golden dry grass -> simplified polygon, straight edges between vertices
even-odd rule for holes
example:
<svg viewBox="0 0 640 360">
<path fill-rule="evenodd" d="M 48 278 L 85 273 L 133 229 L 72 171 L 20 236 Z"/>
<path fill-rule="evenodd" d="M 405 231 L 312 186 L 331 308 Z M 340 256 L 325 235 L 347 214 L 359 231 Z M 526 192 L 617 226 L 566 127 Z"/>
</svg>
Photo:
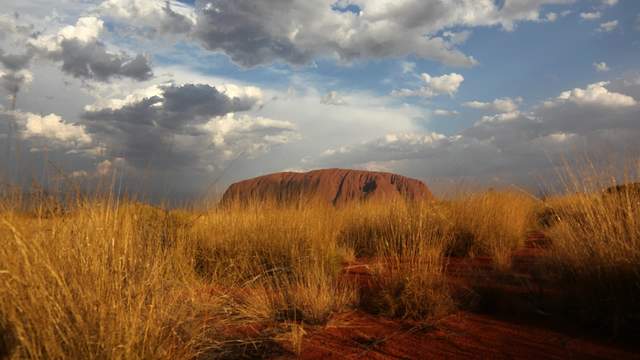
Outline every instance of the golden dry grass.
<svg viewBox="0 0 640 360">
<path fill-rule="evenodd" d="M 450 243 L 448 249 L 448 254 L 456 256 L 474 256 L 478 255 L 489 256 L 493 259 L 495 266 L 503 270 L 508 270 L 511 265 L 511 255 L 514 250 L 523 245 L 526 231 L 532 229 L 534 222 L 534 211 L 541 203 L 529 194 L 514 190 L 494 191 L 489 191 L 462 195 L 444 204 L 443 210 L 450 222 L 453 239 Z"/>
<path fill-rule="evenodd" d="M 637 185 L 629 182 L 630 186 L 617 186 L 614 180 L 598 183 L 594 179 L 598 178 L 590 172 L 579 175 L 574 172 L 568 177 L 573 180 L 567 184 L 567 192 L 572 194 L 551 198 L 546 203 L 547 207 L 545 215 L 546 235 L 553 241 L 547 264 L 547 275 L 562 288 L 567 311 L 580 320 L 590 325 L 604 328 L 617 334 L 624 330 L 631 330 L 640 318 L 640 193 Z M 579 192 L 587 189 L 596 189 L 589 192 Z"/>
<path fill-rule="evenodd" d="M 221 358 L 254 355 L 258 352 L 282 351 L 275 341 L 288 341 L 293 352 L 300 352 L 304 328 L 327 322 L 333 314 L 355 308 L 399 318 L 432 319 L 455 310 L 456 302 L 446 280 L 447 256 L 491 256 L 497 269 L 509 272 L 512 251 L 523 244 L 525 232 L 535 226 L 534 215 L 545 209 L 550 219 L 546 233 L 554 242 L 549 258 L 548 278 L 561 284 L 576 312 L 618 326 L 637 318 L 640 281 L 640 205 L 632 192 L 614 195 L 582 194 L 551 199 L 543 203 L 520 191 L 506 190 L 462 195 L 451 200 L 426 203 L 366 203 L 337 208 L 308 203 L 286 206 L 264 203 L 199 211 L 184 209 L 168 210 L 110 197 L 76 200 L 63 206 L 48 196 L 27 199 L 7 194 L 0 203 L 0 358 L 94 358 L 98 359 L 175 358 Z M 362 258 L 374 258 L 373 286 L 365 294 L 341 274 L 344 263 Z"/>
</svg>

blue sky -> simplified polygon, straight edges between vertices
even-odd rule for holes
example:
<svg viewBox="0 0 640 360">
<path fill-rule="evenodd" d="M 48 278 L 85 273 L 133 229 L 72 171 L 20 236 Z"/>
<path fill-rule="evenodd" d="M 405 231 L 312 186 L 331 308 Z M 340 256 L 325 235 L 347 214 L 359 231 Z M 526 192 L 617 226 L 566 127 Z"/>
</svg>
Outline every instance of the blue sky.
<svg viewBox="0 0 640 360">
<path fill-rule="evenodd" d="M 570 157 L 573 151 L 634 153 L 640 109 L 640 2 L 629 0 L 459 0 L 448 2 L 432 0 L 339 0 L 208 1 L 112 0 L 46 2 L 40 0 L 5 6 L 0 14 L 0 74 L 3 88 L 1 142 L 5 141 L 8 155 L 26 147 L 33 167 L 42 166 L 45 156 L 53 157 L 66 172 L 89 183 L 114 173 L 133 184 L 146 176 L 155 179 L 149 187 L 160 193 L 198 194 L 217 178 L 220 186 L 242 178 L 286 170 L 300 171 L 333 166 L 398 172 L 430 181 L 470 181 L 487 185 L 516 183 L 532 187 L 531 174 L 552 174 L 556 159 Z M 24 180 L 37 173 L 22 161 L 22 168 L 7 156 L 3 165 Z"/>
</svg>

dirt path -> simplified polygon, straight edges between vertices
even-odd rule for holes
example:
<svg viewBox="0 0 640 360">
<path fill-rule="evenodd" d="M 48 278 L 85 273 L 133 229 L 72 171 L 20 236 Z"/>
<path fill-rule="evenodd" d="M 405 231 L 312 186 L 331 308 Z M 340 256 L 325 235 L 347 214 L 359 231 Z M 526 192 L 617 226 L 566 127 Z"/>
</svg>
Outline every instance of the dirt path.
<svg viewBox="0 0 640 360">
<path fill-rule="evenodd" d="M 533 232 L 527 236 L 525 247 L 514 253 L 512 271 L 508 276 L 494 272 L 489 258 L 461 259 L 452 259 L 448 268 L 448 274 L 453 285 L 462 288 L 471 282 L 483 288 L 488 294 L 495 293 L 497 299 L 508 299 L 507 304 L 497 301 L 479 312 L 460 311 L 431 324 L 394 320 L 375 316 L 359 311 L 337 315 L 323 328 L 309 329 L 303 341 L 300 358 L 307 359 L 617 359 L 640 359 L 640 347 L 634 350 L 627 349 L 584 335 L 586 331 L 566 322 L 551 318 L 536 307 L 535 302 L 530 301 L 532 293 L 542 289 L 536 289 L 535 276 L 531 272 L 549 244 L 542 234 Z M 347 274 L 363 285 L 370 276 L 369 267 L 365 261 L 347 266 Z"/>
<path fill-rule="evenodd" d="M 397 321 L 376 317 L 359 312 L 339 315 L 323 328 L 310 333 L 304 340 L 301 357 L 307 359 L 487 359 L 640 359 L 640 355 L 613 347 L 566 335 L 558 332 L 496 319 L 490 316 L 461 312 L 447 317 L 430 326 Z"/>
</svg>

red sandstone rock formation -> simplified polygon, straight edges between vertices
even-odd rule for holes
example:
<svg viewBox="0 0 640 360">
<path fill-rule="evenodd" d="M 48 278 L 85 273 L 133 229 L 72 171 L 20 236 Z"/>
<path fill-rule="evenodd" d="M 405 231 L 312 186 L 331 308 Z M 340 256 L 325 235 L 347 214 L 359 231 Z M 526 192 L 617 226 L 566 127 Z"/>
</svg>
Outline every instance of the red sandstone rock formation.
<svg viewBox="0 0 640 360">
<path fill-rule="evenodd" d="M 336 205 L 342 205 L 352 201 L 371 200 L 389 200 L 400 196 L 410 200 L 427 200 L 432 198 L 432 194 L 426 185 L 421 181 L 390 173 L 364 171 L 344 169 L 326 169 L 300 173 L 290 172 L 276 173 L 242 181 L 232 184 L 223 195 L 222 203 L 274 200 L 281 203 L 302 200 L 318 200 Z"/>
</svg>

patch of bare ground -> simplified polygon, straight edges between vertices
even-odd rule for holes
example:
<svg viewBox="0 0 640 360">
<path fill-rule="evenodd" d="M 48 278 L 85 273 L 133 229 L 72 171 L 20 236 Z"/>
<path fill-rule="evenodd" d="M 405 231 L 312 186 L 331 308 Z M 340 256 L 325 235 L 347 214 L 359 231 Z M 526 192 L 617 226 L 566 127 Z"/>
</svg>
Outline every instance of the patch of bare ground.
<svg viewBox="0 0 640 360">
<path fill-rule="evenodd" d="M 561 308 L 555 304 L 561 304 L 560 293 L 541 276 L 545 255 L 551 243 L 541 232 L 529 232 L 523 247 L 513 251 L 511 270 L 497 270 L 489 257 L 448 257 L 447 278 L 462 310 L 431 321 L 418 321 L 394 319 L 358 310 L 336 315 L 325 326 L 306 329 L 306 334 L 299 348 L 299 358 L 314 359 L 541 359 L 640 359 L 640 345 L 634 345 L 633 341 L 603 338 L 596 330 L 582 327 L 564 317 Z M 365 295 L 375 285 L 374 270 L 379 265 L 374 257 L 355 261 L 345 265 L 343 277 L 355 283 Z M 278 356 L 278 358 L 294 357 L 290 353 Z"/>
<path fill-rule="evenodd" d="M 623 359 L 640 358 L 637 353 L 593 341 L 530 325 L 511 322 L 495 318 L 489 315 L 460 312 L 448 316 L 430 324 L 405 322 L 378 317 L 360 312 L 354 312 L 340 315 L 333 319 L 323 328 L 310 332 L 303 342 L 300 358 L 309 359 L 417 359 L 436 358 L 531 359 L 565 359 L 569 358 L 584 359 Z"/>
</svg>

